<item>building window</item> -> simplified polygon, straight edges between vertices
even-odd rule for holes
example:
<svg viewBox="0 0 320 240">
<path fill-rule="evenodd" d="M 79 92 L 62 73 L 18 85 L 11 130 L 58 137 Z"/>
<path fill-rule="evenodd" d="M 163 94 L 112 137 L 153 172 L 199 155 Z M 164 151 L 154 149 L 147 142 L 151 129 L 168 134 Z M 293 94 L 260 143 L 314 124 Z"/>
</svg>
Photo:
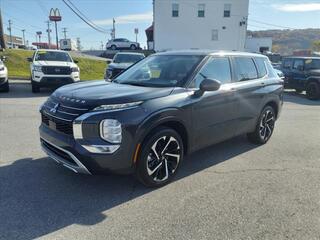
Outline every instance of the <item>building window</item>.
<svg viewBox="0 0 320 240">
<path fill-rule="evenodd" d="M 179 15 L 179 4 L 175 3 L 173 3 L 172 6 L 172 17 L 178 17 Z"/>
<path fill-rule="evenodd" d="M 212 32 L 212 41 L 218 41 L 219 37 L 218 39 L 218 30 L 217 29 L 213 29 Z"/>
<path fill-rule="evenodd" d="M 231 15 L 231 4 L 224 4 L 224 17 L 230 17 Z"/>
<path fill-rule="evenodd" d="M 198 4 L 198 17 L 205 17 L 205 4 Z"/>
</svg>

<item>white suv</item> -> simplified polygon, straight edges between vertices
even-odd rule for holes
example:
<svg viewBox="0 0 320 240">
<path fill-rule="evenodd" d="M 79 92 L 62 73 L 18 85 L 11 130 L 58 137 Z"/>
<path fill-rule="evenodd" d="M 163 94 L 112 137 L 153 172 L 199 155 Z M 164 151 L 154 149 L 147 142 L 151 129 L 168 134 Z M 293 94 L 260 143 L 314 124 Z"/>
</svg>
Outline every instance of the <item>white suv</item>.
<svg viewBox="0 0 320 240">
<path fill-rule="evenodd" d="M 109 41 L 108 42 L 106 46 L 107 49 L 117 50 L 118 49 L 128 49 L 135 50 L 140 48 L 140 47 L 139 43 L 135 42 L 132 42 L 127 39 L 121 38 L 117 38 Z"/>
<path fill-rule="evenodd" d="M 0 91 L 7 92 L 9 91 L 8 72 L 8 71 L 6 67 L 3 62 L 5 61 L 5 56 L 1 56 L 3 57 L 0 57 Z"/>
<path fill-rule="evenodd" d="M 76 63 L 71 57 L 68 52 L 63 51 L 59 50 L 53 50 L 37 50 L 34 54 L 32 58 L 28 58 L 28 61 L 31 62 L 30 67 L 31 72 L 31 76 L 32 92 L 36 93 L 40 91 L 40 87 L 58 87 L 63 85 L 80 81 L 80 70 Z"/>
</svg>

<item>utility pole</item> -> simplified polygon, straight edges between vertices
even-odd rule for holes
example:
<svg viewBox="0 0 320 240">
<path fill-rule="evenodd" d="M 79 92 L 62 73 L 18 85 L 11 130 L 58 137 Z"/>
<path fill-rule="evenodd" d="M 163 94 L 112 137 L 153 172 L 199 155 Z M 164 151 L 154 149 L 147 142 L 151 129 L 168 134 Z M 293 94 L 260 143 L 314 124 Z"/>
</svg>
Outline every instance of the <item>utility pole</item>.
<svg viewBox="0 0 320 240">
<path fill-rule="evenodd" d="M 3 24 L 1 10 L 0 8 L 0 47 L 3 49 L 7 48 L 6 47 L 6 43 L 4 37 Z"/>
<path fill-rule="evenodd" d="M 50 25 L 50 21 L 46 21 L 47 25 L 48 40 L 48 47 L 50 50 L 51 46 L 51 35 L 50 37 L 51 32 Z"/>
<path fill-rule="evenodd" d="M 23 37 L 23 45 L 26 46 L 25 39 L 25 29 L 20 30 L 22 31 Z"/>
<path fill-rule="evenodd" d="M 81 42 L 79 36 L 77 39 L 77 50 L 80 51 L 81 51 L 82 46 L 81 48 Z"/>
<path fill-rule="evenodd" d="M 64 33 L 64 39 L 68 38 L 67 37 L 66 32 L 67 34 L 67 28 L 64 27 L 62 32 Z"/>
<path fill-rule="evenodd" d="M 9 25 L 8 29 L 10 36 L 10 40 L 11 48 L 13 48 L 12 34 L 12 30 L 11 25 L 12 27 L 12 21 L 10 20 L 8 20 Z"/>
<path fill-rule="evenodd" d="M 113 35 L 112 33 L 113 37 L 114 40 L 116 36 L 115 31 L 115 20 L 113 17 L 113 26 L 112 31 Z"/>
</svg>

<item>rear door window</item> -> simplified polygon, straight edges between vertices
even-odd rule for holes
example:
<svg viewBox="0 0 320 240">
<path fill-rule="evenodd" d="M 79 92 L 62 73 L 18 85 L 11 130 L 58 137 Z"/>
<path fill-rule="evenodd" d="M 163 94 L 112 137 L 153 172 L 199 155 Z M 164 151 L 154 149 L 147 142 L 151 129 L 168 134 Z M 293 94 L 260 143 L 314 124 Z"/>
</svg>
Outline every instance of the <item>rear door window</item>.
<svg viewBox="0 0 320 240">
<path fill-rule="evenodd" d="M 267 71 L 265 62 L 265 58 L 259 57 L 257 58 L 255 58 L 255 62 L 258 70 L 258 77 L 261 78 L 265 77 L 267 75 Z"/>
<path fill-rule="evenodd" d="M 246 57 L 236 57 L 234 58 L 235 68 L 236 80 L 239 81 L 246 81 L 256 79 L 258 78 L 258 73 L 254 62 L 252 58 Z"/>
<path fill-rule="evenodd" d="M 302 69 L 304 65 L 304 60 L 300 59 L 296 59 L 295 61 L 294 59 L 293 69 L 298 70 Z"/>
<path fill-rule="evenodd" d="M 286 69 L 291 69 L 292 65 L 292 60 L 290 59 L 285 59 L 283 62 L 283 68 Z"/>
</svg>

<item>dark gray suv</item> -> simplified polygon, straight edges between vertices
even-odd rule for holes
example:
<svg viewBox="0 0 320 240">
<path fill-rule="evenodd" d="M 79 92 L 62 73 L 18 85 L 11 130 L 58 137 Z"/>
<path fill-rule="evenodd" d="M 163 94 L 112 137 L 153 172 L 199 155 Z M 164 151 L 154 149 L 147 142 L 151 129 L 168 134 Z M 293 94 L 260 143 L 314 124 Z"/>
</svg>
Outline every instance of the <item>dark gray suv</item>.
<svg viewBox="0 0 320 240">
<path fill-rule="evenodd" d="M 144 59 L 117 76 L 112 82 L 100 81 L 73 84 L 62 87 L 55 91 L 40 109 L 42 120 L 40 128 L 40 136 L 43 149 L 49 156 L 74 172 L 92 174 L 109 171 L 124 174 L 135 173 L 139 180 L 147 186 L 161 186 L 169 182 L 175 175 L 186 154 L 242 134 L 247 134 L 250 141 L 257 144 L 264 144 L 269 140 L 272 134 L 283 103 L 283 81 L 278 77 L 267 58 L 261 55 L 235 52 L 193 51 L 176 51 L 155 54 Z"/>
</svg>

